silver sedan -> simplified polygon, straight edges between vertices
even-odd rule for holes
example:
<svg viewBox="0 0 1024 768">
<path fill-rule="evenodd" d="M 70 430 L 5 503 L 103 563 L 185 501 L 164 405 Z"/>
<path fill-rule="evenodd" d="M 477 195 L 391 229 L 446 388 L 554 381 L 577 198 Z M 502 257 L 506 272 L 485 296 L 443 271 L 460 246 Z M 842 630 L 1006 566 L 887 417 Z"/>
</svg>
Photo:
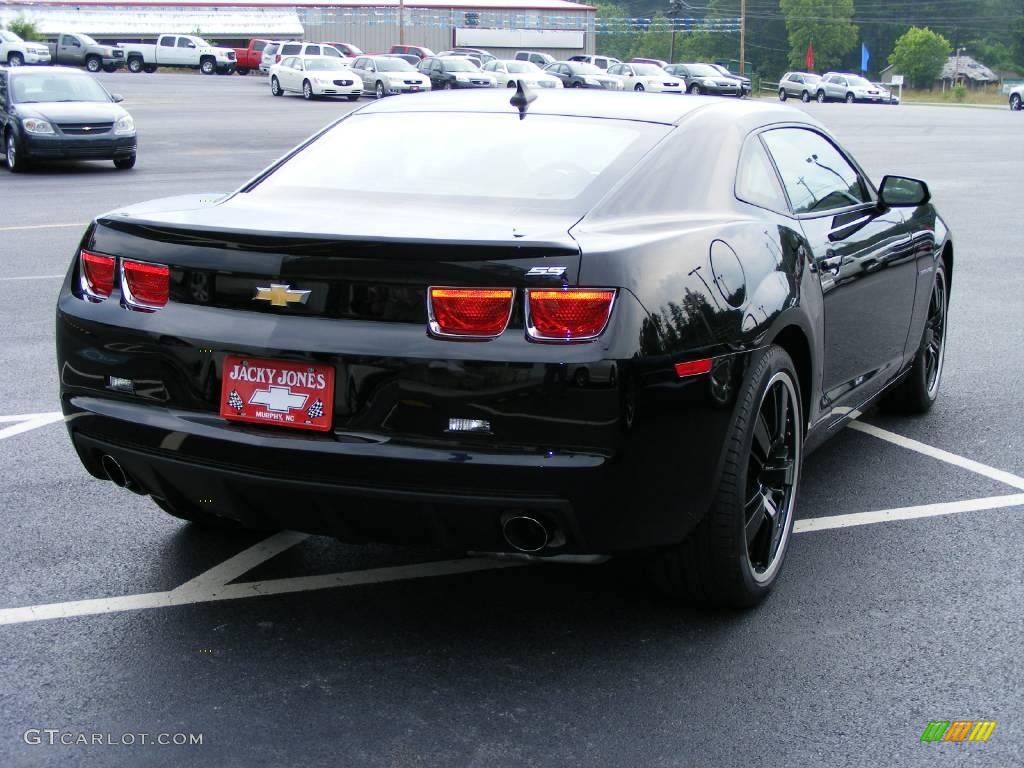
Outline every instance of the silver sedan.
<svg viewBox="0 0 1024 768">
<path fill-rule="evenodd" d="M 525 87 L 544 88 L 563 88 L 562 82 L 559 78 L 546 74 L 535 64 L 529 61 L 511 60 L 499 60 L 495 59 L 486 63 L 482 70 L 491 73 L 497 80 L 497 87 L 515 88 L 521 82 Z"/>
</svg>

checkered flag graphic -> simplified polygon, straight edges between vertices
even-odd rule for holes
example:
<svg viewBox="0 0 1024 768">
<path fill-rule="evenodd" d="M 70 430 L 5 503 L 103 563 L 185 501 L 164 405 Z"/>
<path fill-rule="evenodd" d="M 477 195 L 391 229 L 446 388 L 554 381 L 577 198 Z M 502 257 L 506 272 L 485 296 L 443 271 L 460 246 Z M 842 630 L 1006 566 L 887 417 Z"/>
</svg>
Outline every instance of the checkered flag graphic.
<svg viewBox="0 0 1024 768">
<path fill-rule="evenodd" d="M 307 410 L 307 414 L 310 419 L 314 419 L 323 416 L 324 412 L 323 404 L 321 399 L 317 399 Z"/>
<path fill-rule="evenodd" d="M 243 402 L 236 390 L 232 389 L 228 397 L 227 402 L 228 406 L 233 409 L 239 414 L 241 414 L 244 406 Z"/>
</svg>

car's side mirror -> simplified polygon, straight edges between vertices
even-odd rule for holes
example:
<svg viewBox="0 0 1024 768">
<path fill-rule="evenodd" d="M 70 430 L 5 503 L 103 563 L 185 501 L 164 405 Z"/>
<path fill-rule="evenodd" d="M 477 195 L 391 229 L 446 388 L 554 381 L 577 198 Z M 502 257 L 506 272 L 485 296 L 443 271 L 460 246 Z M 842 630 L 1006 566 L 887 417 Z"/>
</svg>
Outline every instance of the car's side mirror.
<svg viewBox="0 0 1024 768">
<path fill-rule="evenodd" d="M 879 192 L 879 201 L 881 205 L 891 207 L 915 207 L 926 204 L 931 198 L 929 188 L 925 182 L 913 178 L 887 175 L 883 178 Z"/>
<path fill-rule="evenodd" d="M 116 103 L 120 103 L 124 101 L 124 97 L 122 95 L 118 94 L 112 94 L 111 97 L 112 102 Z"/>
</svg>

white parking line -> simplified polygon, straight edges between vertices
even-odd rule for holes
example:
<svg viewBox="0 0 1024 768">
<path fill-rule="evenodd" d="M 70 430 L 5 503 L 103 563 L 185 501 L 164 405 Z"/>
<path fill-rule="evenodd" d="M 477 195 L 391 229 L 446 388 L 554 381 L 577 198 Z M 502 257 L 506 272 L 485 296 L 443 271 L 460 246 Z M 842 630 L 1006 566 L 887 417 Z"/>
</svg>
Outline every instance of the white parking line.
<svg viewBox="0 0 1024 768">
<path fill-rule="evenodd" d="M 4 277 L 0 277 L 0 282 L 15 281 L 41 280 L 46 279 L 56 279 L 63 278 L 65 274 L 60 274 L 56 275 L 34 275 L 24 276 Z"/>
<path fill-rule="evenodd" d="M 88 225 L 85 223 L 79 223 L 74 223 L 43 224 L 31 225 L 26 225 L 8 226 L 0 227 L 0 232 L 16 231 L 23 230 L 35 230 L 53 228 L 61 228 L 84 227 Z"/>
<path fill-rule="evenodd" d="M 19 416 L 0 416 L 0 423 L 19 422 L 0 430 L 0 440 L 4 439 L 63 420 L 63 415 L 60 411 L 37 414 L 30 414 Z"/>
<path fill-rule="evenodd" d="M 524 566 L 524 562 L 471 558 L 387 567 L 313 576 L 290 577 L 252 582 L 228 583 L 309 537 L 305 534 L 287 531 L 275 534 L 219 564 L 170 591 L 0 609 L 0 626 L 47 620 L 256 597 L 433 577 Z M 1024 506 L 1024 492 L 958 501 L 805 519 L 794 522 L 796 534 L 1020 506 Z M 852 427 L 883 440 L 1024 490 L 1024 478 L 956 455 L 862 422 L 853 422 Z M 1 439 L 11 430 L 31 429 L 61 418 L 58 412 L 17 416 L 0 416 L 0 422 L 23 421 L 0 431 Z"/>
<path fill-rule="evenodd" d="M 873 436 L 901 447 L 962 468 L 975 473 L 1003 483 L 1020 490 L 1024 490 L 1024 478 L 1013 474 L 957 455 L 867 423 L 859 421 L 853 421 L 848 425 L 853 429 Z"/>
</svg>

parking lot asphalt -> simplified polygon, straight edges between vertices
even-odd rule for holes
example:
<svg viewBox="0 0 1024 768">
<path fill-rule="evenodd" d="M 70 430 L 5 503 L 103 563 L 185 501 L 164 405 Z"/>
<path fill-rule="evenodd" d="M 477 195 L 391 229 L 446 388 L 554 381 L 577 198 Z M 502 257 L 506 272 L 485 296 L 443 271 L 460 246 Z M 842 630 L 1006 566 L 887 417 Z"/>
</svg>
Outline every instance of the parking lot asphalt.
<svg viewBox="0 0 1024 768">
<path fill-rule="evenodd" d="M 318 128 L 358 105 L 270 97 L 264 78 L 115 74 L 99 77 L 114 92 L 121 93 L 139 128 L 139 165 L 125 173 L 108 163 L 59 165 L 16 177 L 0 169 L 0 320 L 6 349 L 0 372 L 0 508 L 6 531 L 0 569 L 0 766 L 435 766 L 1024 765 L 1024 527 L 1024 427 L 1020 384 L 1024 363 L 1018 320 L 1024 313 L 1019 244 L 1022 115 L 1003 111 L 907 106 L 800 105 L 830 128 L 878 182 L 887 171 L 925 178 L 957 241 L 947 358 L 940 400 L 929 415 L 912 420 L 872 413 L 807 459 L 795 537 L 782 580 L 764 605 L 746 613 L 685 610 L 658 596 L 624 565 L 499 567 L 494 561 L 450 562 L 450 555 L 381 545 L 361 547 L 292 534 L 232 536 L 200 532 L 163 514 L 147 500 L 86 476 L 58 422 L 52 315 L 57 289 L 86 222 L 96 214 L 130 202 L 184 193 L 230 191 Z M 988 743 L 921 743 L 930 720 L 997 720 Z M 142 745 L 141 734 L 202 734 L 202 745 Z M 101 734 L 103 744 L 61 745 L 60 734 Z M 34 743 L 30 729 L 57 729 L 57 744 Z"/>
</svg>

